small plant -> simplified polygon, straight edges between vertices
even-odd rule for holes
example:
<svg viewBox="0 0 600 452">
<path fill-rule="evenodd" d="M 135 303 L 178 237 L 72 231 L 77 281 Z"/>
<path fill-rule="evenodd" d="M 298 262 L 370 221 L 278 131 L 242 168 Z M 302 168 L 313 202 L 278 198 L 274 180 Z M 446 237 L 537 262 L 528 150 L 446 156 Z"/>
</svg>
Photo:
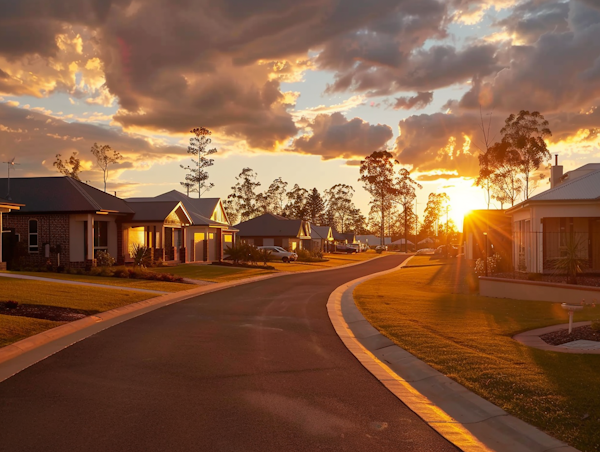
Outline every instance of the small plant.
<svg viewBox="0 0 600 452">
<path fill-rule="evenodd" d="M 225 248 L 225 256 L 227 260 L 232 260 L 234 264 L 238 264 L 246 259 L 247 253 L 247 245 L 240 243 L 236 243 L 238 244 L 233 244 Z"/>
<path fill-rule="evenodd" d="M 487 271 L 488 275 L 495 273 L 501 260 L 501 256 L 499 254 L 495 254 L 488 257 L 487 260 Z M 475 273 L 480 276 L 486 274 L 485 259 L 479 257 L 475 264 Z"/>
<path fill-rule="evenodd" d="M 5 308 L 10 309 L 14 309 L 18 308 L 19 304 L 17 301 L 9 300 L 4 303 Z"/>
<path fill-rule="evenodd" d="M 567 275 L 567 282 L 570 284 L 577 284 L 577 275 L 582 272 L 583 267 L 587 264 L 587 260 L 580 257 L 582 250 L 582 239 L 575 240 L 574 237 L 570 237 L 566 242 L 564 249 L 565 254 L 556 260 L 554 264 L 555 273 Z"/>
<path fill-rule="evenodd" d="M 591 327 L 593 331 L 598 332 L 600 333 L 600 319 L 595 319 L 597 320 L 592 320 Z"/>
<path fill-rule="evenodd" d="M 128 269 L 124 267 L 119 267 L 113 270 L 113 277 L 122 278 L 129 278 L 130 276 Z"/>
<path fill-rule="evenodd" d="M 151 252 L 149 248 L 143 245 L 139 244 L 134 244 L 131 248 L 130 254 L 134 261 L 134 264 L 136 267 L 145 268 L 151 265 Z"/>
<path fill-rule="evenodd" d="M 111 267 L 115 264 L 116 260 L 110 255 L 108 251 L 104 251 L 100 250 L 102 251 L 98 251 L 96 255 L 97 265 L 101 267 Z"/>
<path fill-rule="evenodd" d="M 259 250 L 258 251 L 258 256 L 265 266 L 267 265 L 269 260 L 270 260 L 271 254 L 272 254 L 270 250 L 266 249 L 261 249 Z"/>
</svg>

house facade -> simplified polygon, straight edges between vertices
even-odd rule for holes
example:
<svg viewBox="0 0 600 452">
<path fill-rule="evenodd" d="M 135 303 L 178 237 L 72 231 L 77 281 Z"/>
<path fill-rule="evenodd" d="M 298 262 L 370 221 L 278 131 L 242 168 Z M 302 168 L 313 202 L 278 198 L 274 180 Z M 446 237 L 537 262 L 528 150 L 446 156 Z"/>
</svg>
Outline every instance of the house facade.
<svg viewBox="0 0 600 452">
<path fill-rule="evenodd" d="M 507 210 L 512 223 L 513 263 L 515 270 L 537 273 L 548 273 L 554 271 L 557 260 L 571 252 L 586 263 L 584 272 L 600 273 L 600 164 L 588 164 L 562 175 L 562 166 L 555 165 L 552 169 L 551 188 Z"/>
<path fill-rule="evenodd" d="M 180 260 L 187 262 L 212 262 L 222 260 L 227 246 L 231 246 L 235 241 L 237 230 L 230 223 L 220 198 L 192 198 L 174 190 L 152 198 L 131 198 L 127 200 L 130 204 L 164 202 L 180 202 L 189 217 L 190 224 L 183 228 L 181 237 L 176 236 L 174 240 L 180 240 L 185 250 L 185 256 L 180 256 Z"/>
<path fill-rule="evenodd" d="M 316 252 L 326 253 L 334 251 L 334 244 L 333 231 L 330 226 L 316 226 L 311 224 L 311 242 L 310 246 L 311 251 Z"/>
<path fill-rule="evenodd" d="M 257 246 L 279 246 L 289 251 L 293 251 L 303 249 L 303 241 L 311 239 L 311 226 L 309 222 L 302 220 L 294 220 L 268 213 L 238 224 L 234 227 L 239 230 L 238 235 L 241 241 L 245 243 Z"/>
<path fill-rule="evenodd" d="M 371 248 L 375 248 L 377 246 L 381 245 L 381 238 L 378 236 L 370 234 L 371 235 L 357 235 L 356 238 L 357 241 L 363 244 L 365 244 Z M 384 245 L 391 245 L 392 241 L 391 237 L 384 237 Z"/>
</svg>

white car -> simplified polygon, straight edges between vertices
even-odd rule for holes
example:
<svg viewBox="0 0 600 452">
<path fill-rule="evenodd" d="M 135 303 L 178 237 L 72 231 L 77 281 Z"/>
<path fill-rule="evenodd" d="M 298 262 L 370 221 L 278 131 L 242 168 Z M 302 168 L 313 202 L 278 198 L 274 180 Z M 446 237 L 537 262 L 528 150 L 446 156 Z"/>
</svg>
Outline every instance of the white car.
<svg viewBox="0 0 600 452">
<path fill-rule="evenodd" d="M 278 246 L 259 246 L 258 249 L 270 251 L 273 258 L 280 259 L 284 262 L 290 262 L 294 261 L 298 259 L 298 255 L 296 253 L 287 251 L 283 248 Z"/>
</svg>

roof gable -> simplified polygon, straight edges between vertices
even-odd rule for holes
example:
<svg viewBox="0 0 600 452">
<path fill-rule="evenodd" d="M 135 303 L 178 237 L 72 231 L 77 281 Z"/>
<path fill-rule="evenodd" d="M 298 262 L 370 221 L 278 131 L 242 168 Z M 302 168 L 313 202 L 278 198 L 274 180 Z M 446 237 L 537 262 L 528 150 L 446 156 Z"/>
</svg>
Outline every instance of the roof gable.
<svg viewBox="0 0 600 452">
<path fill-rule="evenodd" d="M 239 237 L 287 237 L 310 238 L 310 225 L 307 221 L 289 219 L 276 215 L 267 213 L 260 216 L 241 223 L 235 226 L 239 231 Z"/>
</svg>

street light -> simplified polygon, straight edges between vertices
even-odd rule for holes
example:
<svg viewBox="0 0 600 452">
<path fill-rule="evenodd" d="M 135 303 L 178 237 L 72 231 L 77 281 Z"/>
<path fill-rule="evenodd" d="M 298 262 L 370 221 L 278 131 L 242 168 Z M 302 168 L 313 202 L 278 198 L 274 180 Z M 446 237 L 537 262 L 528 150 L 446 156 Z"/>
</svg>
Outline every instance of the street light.
<svg viewBox="0 0 600 452">
<path fill-rule="evenodd" d="M 488 236 L 487 232 L 483 232 L 483 234 L 485 238 L 485 258 L 484 262 L 485 274 L 486 278 L 488 275 Z"/>
</svg>

